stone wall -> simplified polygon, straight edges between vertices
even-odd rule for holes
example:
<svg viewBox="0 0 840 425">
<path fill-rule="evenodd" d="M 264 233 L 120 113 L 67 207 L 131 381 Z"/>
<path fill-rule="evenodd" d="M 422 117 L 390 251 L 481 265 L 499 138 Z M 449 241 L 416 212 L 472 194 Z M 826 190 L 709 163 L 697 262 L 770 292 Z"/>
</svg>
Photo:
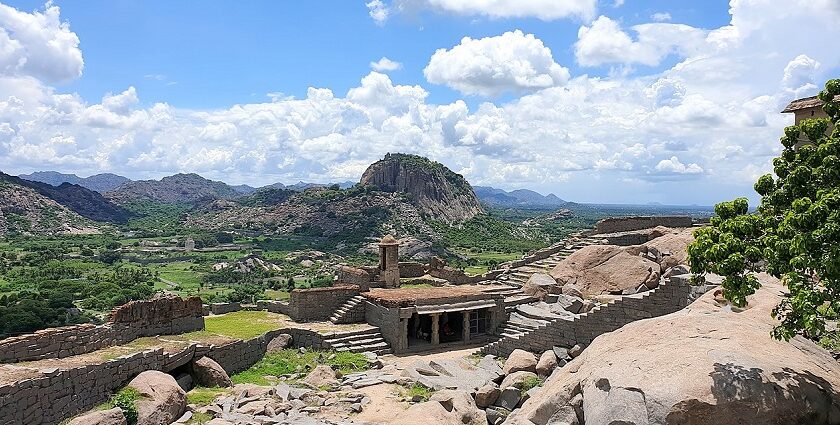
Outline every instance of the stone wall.
<svg viewBox="0 0 840 425">
<path fill-rule="evenodd" d="M 370 273 L 365 269 L 344 265 L 339 265 L 335 267 L 338 283 L 359 286 L 360 290 L 364 292 L 368 290 L 372 279 Z"/>
<path fill-rule="evenodd" d="M 12 363 L 50 358 L 60 358 L 87 353 L 110 346 L 127 343 L 139 337 L 183 333 L 204 329 L 201 300 L 196 297 L 184 300 L 177 297 L 162 297 L 146 301 L 134 301 L 113 310 L 109 322 L 103 325 L 86 324 L 41 330 L 33 333 L 0 340 L 0 363 Z"/>
<path fill-rule="evenodd" d="M 290 292 L 290 296 L 288 314 L 291 318 L 297 321 L 320 320 L 326 320 L 334 313 L 336 309 L 342 305 L 349 299 L 354 296 L 359 295 L 360 291 L 359 287 L 355 285 L 346 285 L 321 288 L 303 289 L 296 289 Z"/>
<path fill-rule="evenodd" d="M 662 284 L 655 289 L 644 293 L 625 296 L 618 300 L 598 307 L 587 313 L 579 315 L 574 321 L 555 320 L 541 327 L 514 338 L 505 337 L 482 348 L 482 353 L 507 356 L 516 348 L 522 349 L 537 353 L 549 350 L 554 346 L 569 347 L 579 344 L 586 346 L 598 335 L 616 330 L 628 323 L 641 319 L 660 316 L 678 311 L 685 307 L 698 296 L 697 289 L 706 290 L 710 287 L 692 287 L 689 283 L 690 275 L 672 276 L 670 282 Z"/>
<path fill-rule="evenodd" d="M 213 358 L 230 374 L 244 370 L 256 363 L 264 356 L 268 342 L 281 333 L 292 334 L 294 347 L 306 347 L 318 349 L 327 349 L 331 348 L 326 338 L 330 336 L 307 330 L 291 328 L 272 331 L 249 340 L 232 342 L 221 346 L 192 344 L 175 353 L 167 353 L 158 348 L 131 354 L 93 364 L 67 369 L 49 369 L 31 370 L 31 376 L 9 383 L 0 383 L 0 424 L 5 425 L 57 424 L 67 418 L 90 409 L 108 400 L 113 393 L 124 386 L 139 373 L 149 370 L 171 371 L 203 356 Z"/>
<path fill-rule="evenodd" d="M 691 216 L 639 216 L 635 217 L 619 217 L 603 219 L 595 224 L 595 234 L 624 232 L 644 229 L 662 226 L 674 228 L 687 227 L 691 227 L 693 223 Z"/>
<path fill-rule="evenodd" d="M 365 321 L 369 324 L 380 328 L 380 332 L 385 340 L 390 344 L 395 353 L 401 352 L 399 351 L 406 347 L 401 347 L 401 325 L 400 320 L 399 307 L 385 307 L 368 301 L 364 301 L 365 307 Z"/>
<path fill-rule="evenodd" d="M 230 302 L 226 303 L 212 303 L 210 306 L 210 312 L 215 315 L 223 314 L 238 311 L 242 309 L 242 306 L 237 302 Z"/>
<path fill-rule="evenodd" d="M 399 273 L 401 278 L 413 278 L 420 277 L 426 274 L 426 267 L 424 264 L 417 262 L 399 262 Z"/>
</svg>

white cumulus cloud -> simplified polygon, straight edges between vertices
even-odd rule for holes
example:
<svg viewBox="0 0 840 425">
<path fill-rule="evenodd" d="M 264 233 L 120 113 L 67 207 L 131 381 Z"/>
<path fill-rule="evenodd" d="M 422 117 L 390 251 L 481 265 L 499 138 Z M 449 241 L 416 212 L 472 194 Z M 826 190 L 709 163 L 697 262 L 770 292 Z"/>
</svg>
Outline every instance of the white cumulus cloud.
<svg viewBox="0 0 840 425">
<path fill-rule="evenodd" d="M 75 33 L 71 31 L 68 24 L 60 21 L 60 8 L 48 2 L 44 10 L 27 13 L 0 3 L 0 75 L 15 76 L 25 75 L 34 77 L 46 82 L 59 83 L 70 81 L 81 76 L 84 63 L 79 45 L 79 39 Z"/>
<path fill-rule="evenodd" d="M 651 15 L 651 19 L 656 22 L 667 22 L 672 20 L 672 17 L 670 13 L 666 12 L 658 12 Z"/>
<path fill-rule="evenodd" d="M 673 156 L 669 159 L 663 159 L 656 165 L 655 170 L 666 173 L 681 174 L 698 174 L 703 173 L 703 169 L 695 163 L 684 164 L 675 156 Z"/>
<path fill-rule="evenodd" d="M 383 25 L 388 19 L 390 14 L 390 10 L 388 6 L 381 0 L 372 0 L 365 4 L 369 11 L 369 16 L 379 25 Z"/>
<path fill-rule="evenodd" d="M 423 73 L 429 82 L 436 84 L 444 84 L 465 94 L 491 96 L 506 92 L 521 92 L 566 84 L 570 77 L 568 69 L 556 63 L 552 56 L 551 50 L 532 34 L 524 34 L 520 29 L 497 36 L 479 39 L 463 38 L 459 44 L 450 49 L 438 49 L 433 55 Z"/>
<path fill-rule="evenodd" d="M 382 57 L 382 58 L 375 62 L 370 62 L 370 66 L 374 71 L 383 72 L 393 71 L 397 70 L 402 69 L 402 63 L 392 60 L 386 57 Z"/>
</svg>

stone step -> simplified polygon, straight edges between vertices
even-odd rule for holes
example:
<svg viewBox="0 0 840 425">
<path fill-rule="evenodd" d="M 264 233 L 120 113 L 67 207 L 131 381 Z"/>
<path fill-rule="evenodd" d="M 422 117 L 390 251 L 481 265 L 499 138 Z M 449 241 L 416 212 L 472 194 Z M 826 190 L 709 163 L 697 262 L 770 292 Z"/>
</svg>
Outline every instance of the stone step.
<svg viewBox="0 0 840 425">
<path fill-rule="evenodd" d="M 516 307 L 516 312 L 521 315 L 532 319 L 549 321 L 560 318 L 560 316 L 549 311 L 527 304 L 521 304 Z"/>
<path fill-rule="evenodd" d="M 390 347 L 387 342 L 383 341 L 381 342 L 373 343 L 361 345 L 357 345 L 345 347 L 336 348 L 336 351 L 348 351 L 356 353 L 362 352 L 369 351 L 375 352 L 379 350 L 389 350 L 390 352 Z"/>
<path fill-rule="evenodd" d="M 329 342 L 335 350 L 336 349 L 347 347 L 353 347 L 374 344 L 378 343 L 385 342 L 383 337 L 379 336 L 379 337 L 368 338 L 364 339 L 353 340 L 344 342 Z"/>
<path fill-rule="evenodd" d="M 343 335 L 339 337 L 324 340 L 332 344 L 343 344 L 350 343 L 355 341 L 372 339 L 377 338 L 382 338 L 381 332 L 377 331 L 369 333 L 356 334 L 350 335 Z"/>
<path fill-rule="evenodd" d="M 377 327 L 370 326 L 372 327 L 366 327 L 358 330 L 352 331 L 341 332 L 326 336 L 326 339 L 338 339 L 356 335 L 361 335 L 375 333 L 380 333 L 380 329 Z"/>
<path fill-rule="evenodd" d="M 510 317 L 508 321 L 522 326 L 531 327 L 539 327 L 549 322 L 549 320 L 533 318 L 522 315 L 517 311 L 515 311 L 510 314 Z"/>
</svg>

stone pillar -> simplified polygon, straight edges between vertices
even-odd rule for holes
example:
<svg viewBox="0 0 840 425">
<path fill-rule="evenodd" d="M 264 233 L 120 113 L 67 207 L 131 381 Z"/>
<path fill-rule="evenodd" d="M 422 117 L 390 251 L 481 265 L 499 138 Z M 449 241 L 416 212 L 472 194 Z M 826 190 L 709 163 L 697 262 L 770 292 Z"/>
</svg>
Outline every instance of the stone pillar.
<svg viewBox="0 0 840 425">
<path fill-rule="evenodd" d="M 380 259 L 379 264 L 380 274 L 380 278 L 385 288 L 395 288 L 399 286 L 400 275 L 399 272 L 399 243 L 392 235 L 386 235 L 380 242 L 379 246 L 380 250 Z"/>
<path fill-rule="evenodd" d="M 409 347 L 408 338 L 408 321 L 410 321 L 406 318 L 404 319 L 400 319 L 400 330 L 401 334 L 400 335 L 399 349 L 404 350 Z"/>
<path fill-rule="evenodd" d="M 439 327 L 439 323 L 440 313 L 435 313 L 430 315 L 432 320 L 431 335 L 431 344 L 436 345 L 440 343 Z"/>
<path fill-rule="evenodd" d="M 470 339 L 470 316 L 471 312 L 469 310 L 465 310 L 462 315 L 463 315 L 463 322 L 462 338 L 464 342 L 468 342 Z"/>
</svg>

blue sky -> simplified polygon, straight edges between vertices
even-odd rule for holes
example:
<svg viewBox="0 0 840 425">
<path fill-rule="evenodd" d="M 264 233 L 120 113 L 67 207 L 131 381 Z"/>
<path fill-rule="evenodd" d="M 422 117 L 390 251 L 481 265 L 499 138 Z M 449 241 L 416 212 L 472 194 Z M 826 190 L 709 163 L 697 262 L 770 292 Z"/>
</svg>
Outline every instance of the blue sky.
<svg viewBox="0 0 840 425">
<path fill-rule="evenodd" d="M 275 182 L 356 180 L 370 162 L 396 151 L 426 155 L 465 175 L 471 183 L 513 189 L 524 187 L 582 202 L 708 204 L 752 193 L 752 182 L 771 169 L 770 160 L 779 152 L 778 137 L 793 118 L 778 113 L 793 98 L 815 94 L 827 78 L 840 76 L 840 52 L 813 41 L 840 38 L 840 3 L 835 0 L 667 1 L 617 0 L 391 0 L 284 2 L 58 1 L 0 2 L 0 170 L 15 174 L 47 169 L 86 175 L 109 171 L 135 178 L 156 178 L 177 172 L 194 172 L 234 184 L 260 185 Z M 372 66 L 383 57 L 389 66 Z"/>
<path fill-rule="evenodd" d="M 266 100 L 266 93 L 277 92 L 304 98 L 307 87 L 328 87 L 338 94 L 358 85 L 360 78 L 370 71 L 369 63 L 384 56 L 402 63 L 404 69 L 390 74 L 395 84 L 424 84 L 423 69 L 436 49 L 456 45 L 463 37 L 482 38 L 517 29 L 533 33 L 549 47 L 558 63 L 566 64 L 574 74 L 607 75 L 610 66 L 582 70 L 575 65 L 572 45 L 576 39 L 581 19 L 543 21 L 537 18 L 497 19 L 455 16 L 429 11 L 410 16 L 401 16 L 380 27 L 371 20 L 365 2 L 341 0 L 301 2 L 279 1 L 217 2 L 178 2 L 154 0 L 94 0 L 90 1 L 55 1 L 80 40 L 86 64 L 83 76 L 65 87 L 93 100 L 105 93 L 121 91 L 132 85 L 143 92 L 143 103 L 166 102 L 175 106 L 202 109 Z M 728 23 L 728 1 L 698 1 L 666 1 L 629 2 L 618 8 L 607 1 L 605 9 L 628 25 L 648 22 L 654 13 L 666 11 L 675 19 L 698 27 L 711 28 Z M 445 86 L 428 86 L 430 102 L 447 103 L 464 97 Z M 43 1 L 8 2 L 25 11 L 43 8 Z M 483 100 L 471 95 L 467 100 L 473 105 Z M 508 95 L 493 99 L 498 102 L 511 99 Z M 653 69 L 664 69 L 672 59 Z"/>
</svg>

